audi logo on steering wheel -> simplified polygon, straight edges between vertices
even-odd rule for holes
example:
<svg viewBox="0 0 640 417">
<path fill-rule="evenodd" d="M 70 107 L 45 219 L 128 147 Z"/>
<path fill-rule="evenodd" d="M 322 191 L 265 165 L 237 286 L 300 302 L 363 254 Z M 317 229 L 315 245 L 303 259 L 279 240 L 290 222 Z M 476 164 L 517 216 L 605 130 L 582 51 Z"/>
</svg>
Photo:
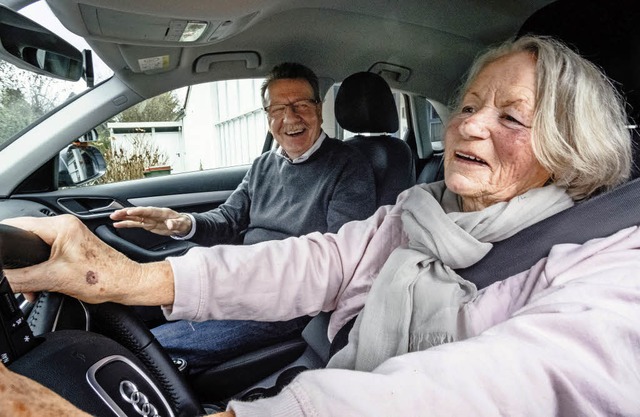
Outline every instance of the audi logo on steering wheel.
<svg viewBox="0 0 640 417">
<path fill-rule="evenodd" d="M 159 417 L 159 415 L 156 407 L 148 401 L 148 397 L 137 389 L 139 388 L 131 381 L 125 380 L 120 383 L 119 391 L 123 399 L 128 403 L 132 404 L 133 408 L 140 415 L 146 417 Z"/>
</svg>

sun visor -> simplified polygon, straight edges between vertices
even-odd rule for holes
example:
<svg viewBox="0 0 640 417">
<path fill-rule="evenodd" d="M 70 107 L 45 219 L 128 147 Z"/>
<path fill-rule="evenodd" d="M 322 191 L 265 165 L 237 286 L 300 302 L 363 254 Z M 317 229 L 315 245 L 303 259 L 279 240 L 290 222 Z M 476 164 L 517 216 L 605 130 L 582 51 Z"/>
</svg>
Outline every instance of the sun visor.
<svg viewBox="0 0 640 417">
<path fill-rule="evenodd" d="M 231 19 L 192 19 L 140 14 L 98 7 L 80 3 L 78 6 L 89 35 L 105 41 L 121 41 L 136 42 L 147 45 L 177 45 L 186 46 L 190 44 L 198 45 L 216 42 L 238 32 L 251 22 L 258 12 Z"/>
<path fill-rule="evenodd" d="M 182 48 L 168 48 L 141 46 L 118 45 L 121 54 L 130 70 L 137 73 L 141 72 L 148 74 L 163 72 L 176 68 L 181 57 Z"/>
</svg>

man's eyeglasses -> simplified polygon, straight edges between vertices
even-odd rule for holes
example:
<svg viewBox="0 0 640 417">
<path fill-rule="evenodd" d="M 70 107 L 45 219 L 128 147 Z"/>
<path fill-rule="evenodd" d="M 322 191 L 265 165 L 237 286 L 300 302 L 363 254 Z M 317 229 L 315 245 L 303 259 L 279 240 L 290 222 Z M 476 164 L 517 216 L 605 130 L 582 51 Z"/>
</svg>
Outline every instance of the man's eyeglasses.
<svg viewBox="0 0 640 417">
<path fill-rule="evenodd" d="M 270 118 L 276 119 L 284 117 L 287 107 L 290 107 L 293 112 L 298 115 L 306 115 L 310 114 L 315 111 L 315 107 L 320 101 L 313 99 L 304 99 L 288 104 L 276 104 L 264 107 L 264 110 Z"/>
</svg>

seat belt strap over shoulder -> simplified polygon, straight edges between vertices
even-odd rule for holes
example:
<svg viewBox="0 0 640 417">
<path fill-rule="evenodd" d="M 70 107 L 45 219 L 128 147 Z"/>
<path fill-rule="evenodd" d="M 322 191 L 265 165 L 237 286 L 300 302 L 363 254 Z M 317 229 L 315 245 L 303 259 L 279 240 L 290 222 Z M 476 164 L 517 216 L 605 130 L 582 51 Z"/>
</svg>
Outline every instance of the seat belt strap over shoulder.
<svg viewBox="0 0 640 417">
<path fill-rule="evenodd" d="M 582 244 L 591 239 L 608 236 L 622 229 L 640 224 L 640 178 L 623 185 L 614 190 L 585 201 L 529 227 L 509 238 L 494 244 L 492 249 L 482 260 L 467 268 L 456 270 L 459 275 L 475 284 L 480 289 L 529 269 L 542 258 L 546 257 L 554 245 L 564 243 Z M 330 357 L 347 344 L 349 332 L 355 321 L 355 317 L 339 330 L 330 346 Z"/>
<path fill-rule="evenodd" d="M 640 224 L 640 179 L 636 179 L 608 192 L 587 200 L 527 228 L 505 240 L 494 244 L 490 252 L 481 260 L 468 268 L 456 270 L 459 275 L 475 284 L 480 289 L 531 268 L 536 262 L 547 256 L 554 245 L 564 243 L 582 244 L 591 239 L 608 236 L 622 229 Z"/>
</svg>

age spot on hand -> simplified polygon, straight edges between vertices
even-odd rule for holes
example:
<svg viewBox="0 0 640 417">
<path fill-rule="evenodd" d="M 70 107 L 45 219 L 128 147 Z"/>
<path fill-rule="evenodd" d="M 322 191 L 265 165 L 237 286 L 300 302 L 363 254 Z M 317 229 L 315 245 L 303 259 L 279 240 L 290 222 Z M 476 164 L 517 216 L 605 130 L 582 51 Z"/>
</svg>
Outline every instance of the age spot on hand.
<svg viewBox="0 0 640 417">
<path fill-rule="evenodd" d="M 89 285 L 93 285 L 97 284 L 99 280 L 98 279 L 97 275 L 92 271 L 88 271 L 86 274 L 86 281 Z"/>
</svg>

